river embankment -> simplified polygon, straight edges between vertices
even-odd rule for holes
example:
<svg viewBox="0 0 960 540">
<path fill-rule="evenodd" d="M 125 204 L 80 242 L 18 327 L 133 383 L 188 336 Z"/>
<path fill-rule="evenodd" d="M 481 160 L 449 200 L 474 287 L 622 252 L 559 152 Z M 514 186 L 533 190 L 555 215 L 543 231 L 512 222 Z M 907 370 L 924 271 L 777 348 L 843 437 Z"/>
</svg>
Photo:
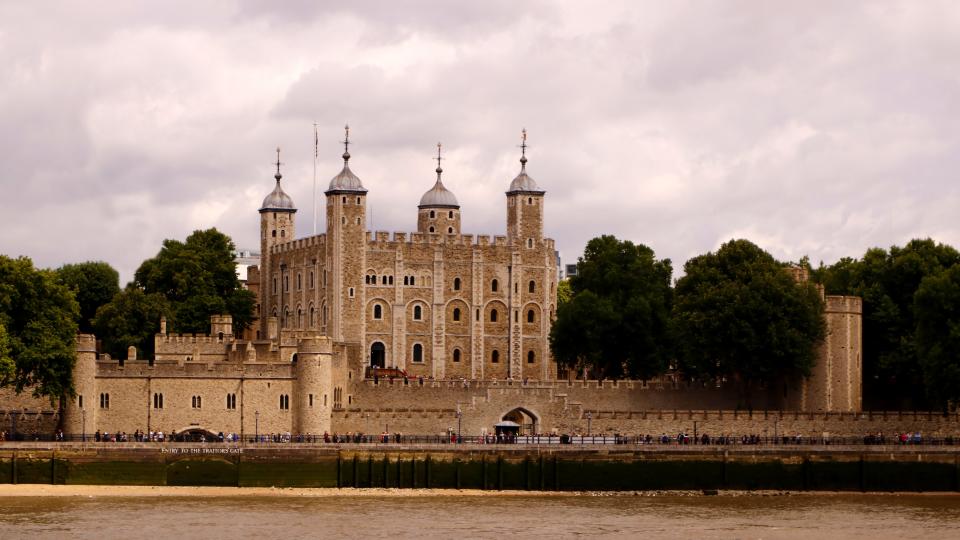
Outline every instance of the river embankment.
<svg viewBox="0 0 960 540">
<path fill-rule="evenodd" d="M 848 446 L 738 445 L 733 446 L 695 445 L 541 445 L 269 444 L 247 445 L 183 443 L 16 443 L 0 444 L 0 484 L 100 485 L 117 486 L 204 486 L 214 488 L 375 488 L 398 491 L 447 489 L 506 492 L 619 492 L 768 490 L 773 491 L 960 492 L 960 446 L 852 445 Z"/>
</svg>

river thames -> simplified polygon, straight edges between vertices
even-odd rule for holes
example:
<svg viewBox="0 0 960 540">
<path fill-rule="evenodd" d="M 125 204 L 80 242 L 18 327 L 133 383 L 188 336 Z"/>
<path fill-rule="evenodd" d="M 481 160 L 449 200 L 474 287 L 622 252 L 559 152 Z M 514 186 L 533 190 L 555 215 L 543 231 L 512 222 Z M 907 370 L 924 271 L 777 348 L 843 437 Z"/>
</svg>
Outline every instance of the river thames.
<svg viewBox="0 0 960 540">
<path fill-rule="evenodd" d="M 920 538 L 954 538 L 960 525 L 960 496 L 911 494 L 723 494 L 715 496 L 664 493 L 635 495 L 567 494 L 466 495 L 456 491 L 423 493 L 343 490 L 325 490 L 321 496 L 284 492 L 246 492 L 241 496 L 228 494 L 230 490 L 208 492 L 202 497 L 162 488 L 153 496 L 107 489 L 31 496 L 9 495 L 22 492 L 0 485 L 0 538 L 276 538 L 508 538 L 743 538 L 747 539 Z"/>
</svg>

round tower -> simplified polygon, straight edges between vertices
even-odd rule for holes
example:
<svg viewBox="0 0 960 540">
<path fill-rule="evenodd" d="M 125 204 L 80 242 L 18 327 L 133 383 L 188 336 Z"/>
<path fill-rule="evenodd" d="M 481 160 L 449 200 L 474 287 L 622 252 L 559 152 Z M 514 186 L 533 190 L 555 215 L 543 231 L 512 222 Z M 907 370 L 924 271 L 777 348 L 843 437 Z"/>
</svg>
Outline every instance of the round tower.
<svg viewBox="0 0 960 540">
<path fill-rule="evenodd" d="M 266 196 L 259 210 L 261 217 L 261 252 L 259 297 L 259 333 L 261 337 L 266 337 L 270 334 L 267 325 L 268 318 L 276 313 L 282 313 L 281 269 L 275 265 L 271 251 L 274 246 L 293 240 L 295 236 L 295 214 L 297 210 L 290 196 L 285 193 L 281 187 L 280 160 L 279 161 L 280 150 L 278 147 L 275 178 L 276 184 L 272 192 Z"/>
<path fill-rule="evenodd" d="M 454 194 L 443 185 L 441 177 L 443 170 L 441 166 L 441 144 L 437 143 L 437 166 L 436 171 L 437 177 L 434 186 L 423 195 L 418 206 L 418 232 L 431 234 L 460 234 L 461 230 L 460 223 L 460 207 Z"/>
<path fill-rule="evenodd" d="M 294 374 L 295 378 L 294 387 L 295 403 L 293 429 L 296 434 L 320 435 L 331 430 L 331 411 L 332 395 L 332 348 L 330 339 L 326 337 L 307 337 L 299 340 L 295 357 Z"/>
<path fill-rule="evenodd" d="M 97 430 L 97 406 L 98 402 L 96 376 L 96 337 L 91 334 L 79 334 L 76 338 L 76 357 L 72 375 L 75 394 L 65 400 L 63 424 L 64 433 L 77 438 L 85 437 L 89 440 L 93 440 L 92 434 Z"/>
</svg>

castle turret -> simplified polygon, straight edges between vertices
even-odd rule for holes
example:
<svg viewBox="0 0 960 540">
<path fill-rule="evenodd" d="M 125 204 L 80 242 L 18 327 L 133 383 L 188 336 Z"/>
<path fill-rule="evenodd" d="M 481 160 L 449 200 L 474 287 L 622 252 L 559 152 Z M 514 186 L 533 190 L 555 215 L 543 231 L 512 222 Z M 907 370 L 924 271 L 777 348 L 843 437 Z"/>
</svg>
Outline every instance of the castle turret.
<svg viewBox="0 0 960 540">
<path fill-rule="evenodd" d="M 276 181 L 275 189 L 264 199 L 259 212 L 261 216 L 261 266 L 259 290 L 260 296 L 260 335 L 267 336 L 267 317 L 283 312 L 282 292 L 282 278 L 279 268 L 273 268 L 271 250 L 274 246 L 294 239 L 296 209 L 292 200 L 283 190 L 280 183 L 282 177 L 280 173 L 279 148 L 277 150 L 276 173 L 274 177 Z"/>
<path fill-rule="evenodd" d="M 75 395 L 66 399 L 64 409 L 63 429 L 65 433 L 79 438 L 86 436 L 87 440 L 93 440 L 92 433 L 96 431 L 97 421 L 97 406 L 98 400 L 96 374 L 96 337 L 90 334 L 79 334 L 76 339 L 76 358 L 73 370 L 73 382 Z"/>
<path fill-rule="evenodd" d="M 437 143 L 437 165 L 436 172 L 437 176 L 434 186 L 423 195 L 418 206 L 418 232 L 422 233 L 449 234 L 460 234 L 461 230 L 460 223 L 460 207 L 454 194 L 443 185 L 441 177 L 443 170 L 441 166 L 441 144 Z"/>
<path fill-rule="evenodd" d="M 349 168 L 349 129 L 347 125 L 344 143 L 343 168 L 331 181 L 325 194 L 327 198 L 327 222 L 326 267 L 329 273 L 329 280 L 326 292 L 330 315 L 327 334 L 336 341 L 357 340 L 363 335 L 363 278 L 366 268 L 366 190 L 359 179 Z"/>
<path fill-rule="evenodd" d="M 526 168 L 527 159 L 525 155 L 526 143 L 526 131 L 524 128 L 522 138 L 521 172 L 513 179 L 507 192 L 507 234 L 512 243 L 521 244 L 526 248 L 531 249 L 543 239 L 543 225 L 544 197 L 545 193 L 527 173 Z"/>
<path fill-rule="evenodd" d="M 319 435 L 331 431 L 331 422 L 332 400 L 325 398 L 332 394 L 332 343 L 328 337 L 307 337 L 299 340 L 295 358 L 294 373 L 295 379 L 294 386 L 295 404 L 293 427 L 294 433 Z"/>
</svg>

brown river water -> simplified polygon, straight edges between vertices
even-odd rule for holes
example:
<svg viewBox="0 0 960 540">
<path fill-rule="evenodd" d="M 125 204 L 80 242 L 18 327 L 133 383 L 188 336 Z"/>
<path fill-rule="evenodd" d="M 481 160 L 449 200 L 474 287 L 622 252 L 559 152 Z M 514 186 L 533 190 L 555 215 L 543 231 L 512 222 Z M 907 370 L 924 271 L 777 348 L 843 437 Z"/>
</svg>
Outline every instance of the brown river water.
<svg viewBox="0 0 960 540">
<path fill-rule="evenodd" d="M 373 493 L 325 496 L 226 496 L 194 497 L 177 495 L 160 497 L 96 495 L 58 496 L 6 496 L 0 485 L 0 539 L 135 538 L 153 539 L 226 538 L 284 539 L 289 538 L 551 538 L 729 538 L 762 539 L 904 538 L 937 539 L 960 538 L 960 495 L 851 494 L 798 494 L 693 496 L 672 494 L 640 495 L 533 495 L 489 496 L 462 495 L 455 492 L 397 496 Z"/>
</svg>

